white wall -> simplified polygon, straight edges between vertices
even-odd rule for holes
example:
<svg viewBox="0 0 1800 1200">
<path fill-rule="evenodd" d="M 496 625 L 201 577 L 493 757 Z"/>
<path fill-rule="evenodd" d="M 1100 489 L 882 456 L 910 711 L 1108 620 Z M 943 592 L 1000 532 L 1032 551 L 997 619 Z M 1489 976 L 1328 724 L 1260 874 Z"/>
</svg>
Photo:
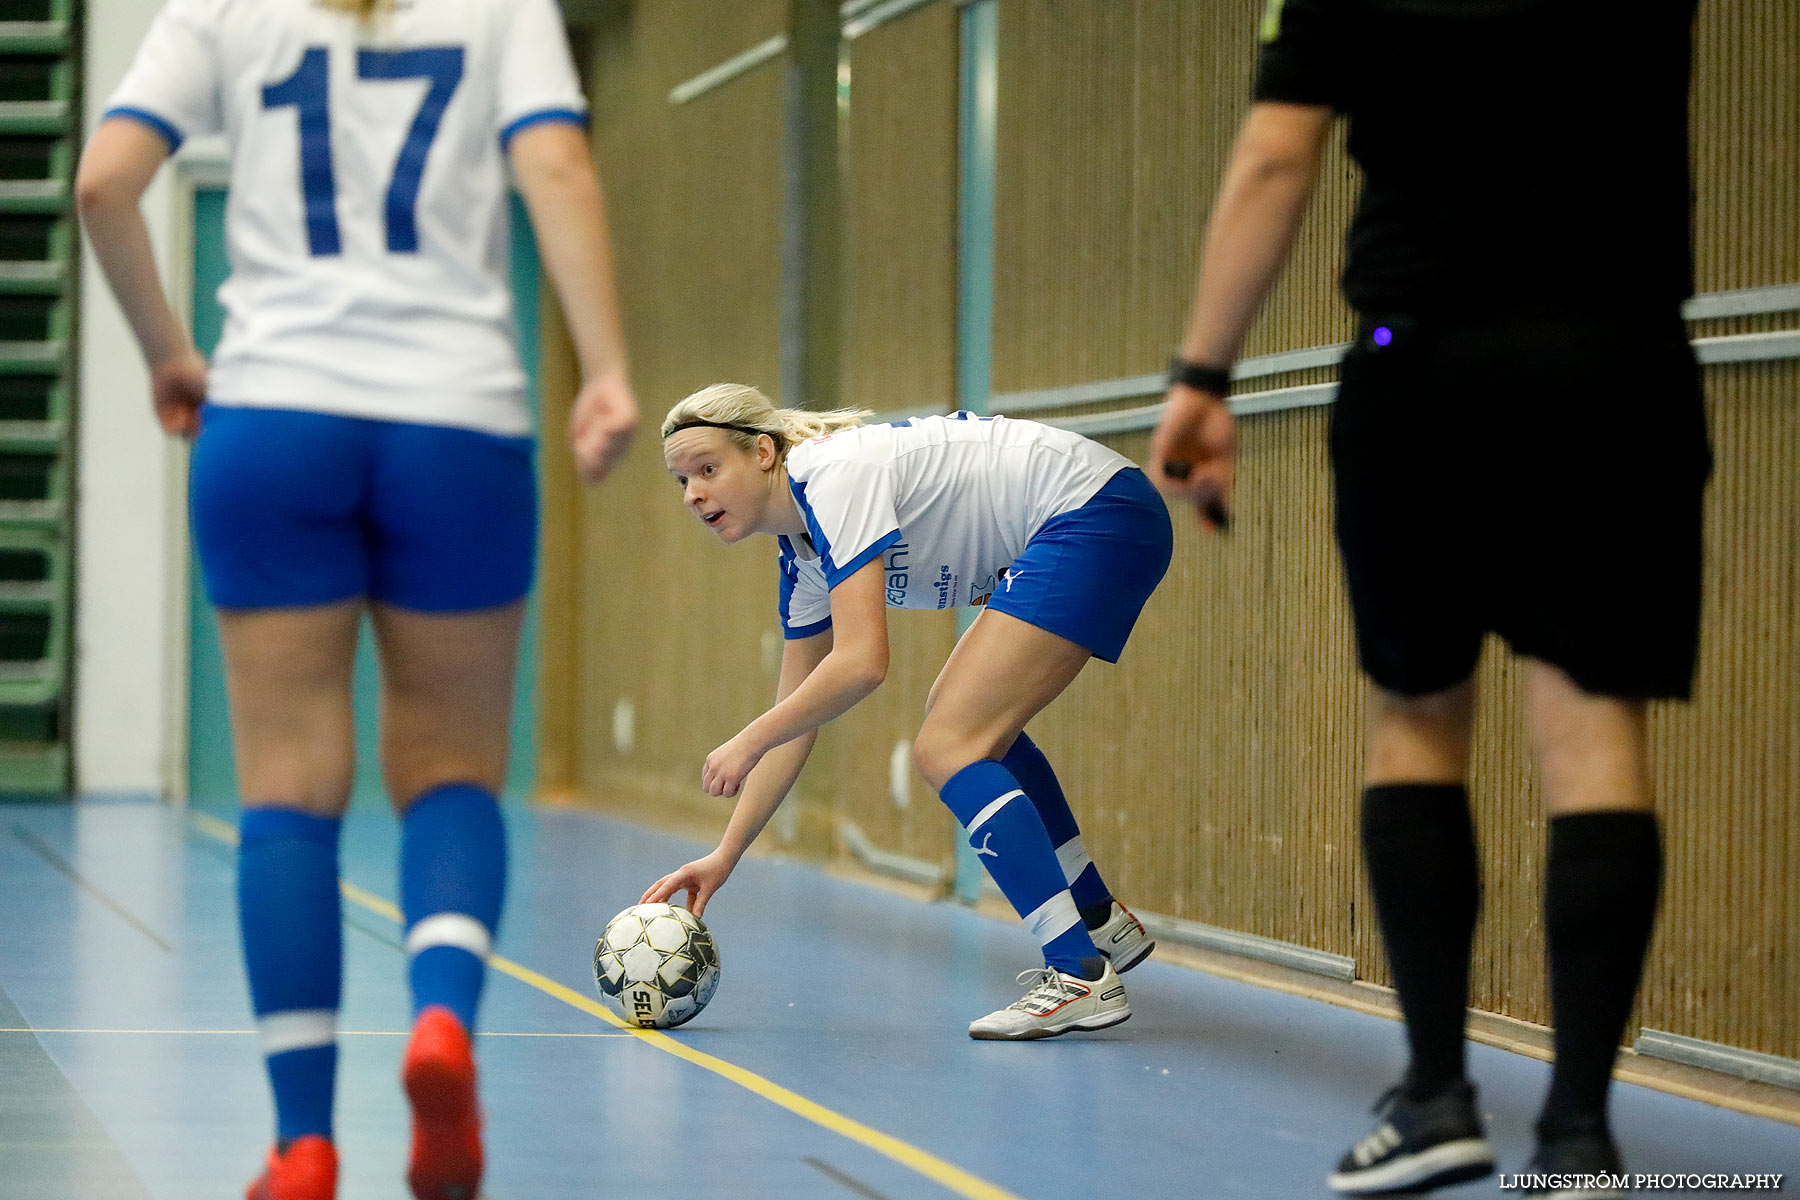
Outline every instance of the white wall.
<svg viewBox="0 0 1800 1200">
<path fill-rule="evenodd" d="M 91 255 L 83 254 L 79 378 L 79 472 L 77 484 L 78 604 L 75 626 L 75 776 L 79 791 L 168 791 L 183 765 L 170 761 L 171 730 L 186 719 L 178 699 L 185 694 L 185 645 L 178 635 L 186 624 L 185 550 L 181 519 L 184 455 L 165 440 L 151 416 L 147 377 L 141 357 Z M 85 127 L 91 131 L 160 4 L 158 0 L 87 0 L 85 27 Z M 144 207 L 160 262 L 168 268 L 172 244 L 186 244 L 177 221 L 172 171 L 165 169 L 147 195 Z M 181 262 L 170 279 L 173 292 L 188 275 Z"/>
</svg>

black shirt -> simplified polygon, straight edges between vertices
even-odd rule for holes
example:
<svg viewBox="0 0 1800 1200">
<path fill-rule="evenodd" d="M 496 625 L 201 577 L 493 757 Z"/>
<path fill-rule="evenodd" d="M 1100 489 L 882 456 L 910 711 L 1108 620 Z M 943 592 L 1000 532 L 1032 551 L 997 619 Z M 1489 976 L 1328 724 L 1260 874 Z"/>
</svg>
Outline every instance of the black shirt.
<svg viewBox="0 0 1800 1200">
<path fill-rule="evenodd" d="M 1693 292 L 1687 110 L 1694 0 L 1270 0 L 1254 98 L 1331 107 L 1349 116 L 1349 150 L 1366 177 L 1349 236 L 1343 292 L 1358 311 L 1487 310 L 1525 305 L 1617 313 L 1622 308 L 1667 312 Z"/>
</svg>

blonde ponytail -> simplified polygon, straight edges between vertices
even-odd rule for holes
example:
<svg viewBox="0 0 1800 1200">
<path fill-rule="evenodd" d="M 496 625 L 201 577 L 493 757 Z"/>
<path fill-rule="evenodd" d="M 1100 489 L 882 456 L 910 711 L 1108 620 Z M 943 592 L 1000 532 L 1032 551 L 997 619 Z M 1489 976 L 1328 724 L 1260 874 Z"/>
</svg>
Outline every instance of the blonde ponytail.
<svg viewBox="0 0 1800 1200">
<path fill-rule="evenodd" d="M 821 412 L 778 408 L 758 389 L 742 384 L 722 383 L 703 388 L 674 405 L 661 423 L 661 438 L 667 438 L 677 427 L 692 422 L 739 427 L 725 432 L 745 451 L 753 448 L 757 434 L 766 433 L 772 437 L 781 453 L 804 440 L 862 426 L 873 410 L 845 408 Z"/>
</svg>

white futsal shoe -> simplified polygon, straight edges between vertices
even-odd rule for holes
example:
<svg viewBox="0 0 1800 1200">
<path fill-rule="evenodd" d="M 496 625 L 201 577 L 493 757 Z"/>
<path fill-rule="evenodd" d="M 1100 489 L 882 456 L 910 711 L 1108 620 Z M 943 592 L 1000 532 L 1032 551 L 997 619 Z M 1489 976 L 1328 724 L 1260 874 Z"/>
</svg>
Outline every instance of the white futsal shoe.
<svg viewBox="0 0 1800 1200">
<path fill-rule="evenodd" d="M 1115 972 L 1123 974 L 1145 959 L 1154 950 L 1156 943 L 1141 922 L 1127 909 L 1115 899 L 1112 903 L 1111 914 L 1103 925 L 1089 931 L 1091 939 L 1100 952 L 1109 959 Z"/>
<path fill-rule="evenodd" d="M 1109 962 L 1099 980 L 1089 981 L 1047 967 L 1021 972 L 1017 981 L 1031 985 L 1023 997 L 1010 1006 L 979 1019 L 969 1026 L 970 1037 L 979 1040 L 1033 1040 L 1057 1036 L 1072 1031 L 1094 1031 L 1114 1026 L 1128 1019 L 1131 1012 L 1122 983 Z"/>
</svg>

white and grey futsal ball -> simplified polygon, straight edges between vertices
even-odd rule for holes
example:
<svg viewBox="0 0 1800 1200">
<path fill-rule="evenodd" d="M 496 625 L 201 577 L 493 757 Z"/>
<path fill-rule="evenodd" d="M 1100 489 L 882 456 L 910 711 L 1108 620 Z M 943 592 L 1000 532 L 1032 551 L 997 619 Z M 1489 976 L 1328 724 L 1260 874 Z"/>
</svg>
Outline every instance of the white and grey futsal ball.
<svg viewBox="0 0 1800 1200">
<path fill-rule="evenodd" d="M 671 1028 L 682 1024 L 698 1014 L 712 998 L 719 982 L 720 962 L 713 936 L 701 920 L 684 908 L 663 902 L 630 906 L 609 921 L 595 948 L 594 973 L 602 1000 L 625 1021 L 641 1027 Z"/>
</svg>

